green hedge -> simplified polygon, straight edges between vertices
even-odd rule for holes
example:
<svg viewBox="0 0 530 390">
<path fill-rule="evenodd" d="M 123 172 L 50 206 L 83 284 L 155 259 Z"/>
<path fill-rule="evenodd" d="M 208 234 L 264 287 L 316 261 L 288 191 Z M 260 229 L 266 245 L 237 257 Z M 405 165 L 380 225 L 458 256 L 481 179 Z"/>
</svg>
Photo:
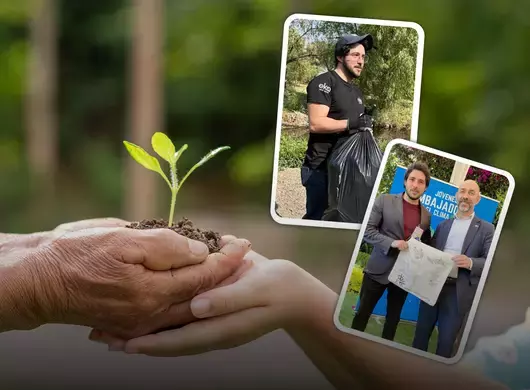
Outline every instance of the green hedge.
<svg viewBox="0 0 530 390">
<path fill-rule="evenodd" d="M 363 271 L 361 267 L 355 266 L 353 269 L 348 286 L 347 292 L 360 293 L 360 291 L 362 283 L 363 275 Z"/>
<path fill-rule="evenodd" d="M 307 147 L 307 142 L 306 137 L 297 136 L 289 134 L 282 132 L 280 146 L 279 167 L 280 169 L 291 168 L 300 168 L 302 165 Z"/>
<path fill-rule="evenodd" d="M 286 88 L 284 95 L 284 103 L 283 108 L 288 111 L 294 111 L 306 113 L 307 111 L 307 96 L 305 91 L 301 92 L 290 88 Z"/>
<path fill-rule="evenodd" d="M 368 260 L 370 256 L 370 253 L 367 253 L 363 251 L 360 251 L 357 257 L 356 266 L 358 266 L 362 268 L 363 269 L 365 268 Z"/>
</svg>

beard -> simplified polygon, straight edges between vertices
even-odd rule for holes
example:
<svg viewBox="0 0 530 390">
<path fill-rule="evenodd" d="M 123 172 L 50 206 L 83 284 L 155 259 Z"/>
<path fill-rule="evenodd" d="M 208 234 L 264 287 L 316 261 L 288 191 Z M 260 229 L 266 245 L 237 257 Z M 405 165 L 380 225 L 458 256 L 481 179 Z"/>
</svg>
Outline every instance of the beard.
<svg viewBox="0 0 530 390">
<path fill-rule="evenodd" d="M 418 192 L 418 195 L 414 195 L 407 189 L 406 188 L 406 193 L 408 197 L 412 200 L 417 200 L 421 198 L 422 194 Z"/>
<path fill-rule="evenodd" d="M 354 71 L 355 67 L 354 67 L 350 65 L 344 64 L 344 70 L 347 75 L 353 79 L 356 79 L 360 77 L 360 75 L 355 74 Z"/>
<path fill-rule="evenodd" d="M 466 212 L 470 211 L 471 207 L 471 203 L 467 201 L 459 201 L 458 203 L 458 207 L 460 211 Z"/>
</svg>

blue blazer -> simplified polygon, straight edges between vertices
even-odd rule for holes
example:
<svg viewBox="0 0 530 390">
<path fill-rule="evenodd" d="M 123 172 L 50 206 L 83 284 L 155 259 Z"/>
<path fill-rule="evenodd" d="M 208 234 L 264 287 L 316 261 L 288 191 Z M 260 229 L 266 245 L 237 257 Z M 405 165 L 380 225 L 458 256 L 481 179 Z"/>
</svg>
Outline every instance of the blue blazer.
<svg viewBox="0 0 530 390">
<path fill-rule="evenodd" d="M 457 282 L 457 295 L 459 308 L 459 312 L 463 314 L 468 312 L 471 308 L 478 284 L 480 280 L 489 251 L 493 237 L 495 228 L 494 225 L 475 216 L 471 223 L 463 244 L 462 253 L 473 260 L 472 269 L 468 270 L 463 268 L 459 268 Z M 438 226 L 432 238 L 431 245 L 439 250 L 443 250 L 446 244 L 451 227 L 454 219 L 443 220 Z"/>
</svg>

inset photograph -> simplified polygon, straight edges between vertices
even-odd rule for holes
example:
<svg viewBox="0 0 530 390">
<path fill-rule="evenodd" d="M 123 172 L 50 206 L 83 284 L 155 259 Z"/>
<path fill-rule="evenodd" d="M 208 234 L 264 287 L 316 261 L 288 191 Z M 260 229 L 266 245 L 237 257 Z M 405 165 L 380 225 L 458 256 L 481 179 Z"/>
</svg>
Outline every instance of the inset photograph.
<svg viewBox="0 0 530 390">
<path fill-rule="evenodd" d="M 512 176 L 507 172 L 404 140 L 395 140 L 388 145 L 383 160 L 383 165 L 364 220 L 343 287 L 335 315 L 335 324 L 340 330 L 448 363 L 455 363 L 462 355 L 508 208 L 515 184 Z"/>
<path fill-rule="evenodd" d="M 407 22 L 306 15 L 296 14 L 285 21 L 283 46 L 273 180 L 271 198 L 271 213 L 275 221 L 283 224 L 351 229 L 360 229 L 381 163 L 384 148 L 392 139 L 404 139 L 416 141 L 424 38 L 423 30 L 418 24 Z"/>
</svg>

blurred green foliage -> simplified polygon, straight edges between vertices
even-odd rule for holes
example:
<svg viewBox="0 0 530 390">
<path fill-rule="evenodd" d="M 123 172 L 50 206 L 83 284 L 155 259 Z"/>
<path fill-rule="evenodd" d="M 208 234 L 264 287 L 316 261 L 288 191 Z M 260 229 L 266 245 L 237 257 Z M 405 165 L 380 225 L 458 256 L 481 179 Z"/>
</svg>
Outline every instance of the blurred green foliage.
<svg viewBox="0 0 530 390">
<path fill-rule="evenodd" d="M 431 0 L 427 2 L 380 0 L 365 2 L 346 0 L 314 0 L 310 2 L 287 0 L 166 0 L 164 52 L 164 127 L 160 128 L 179 144 L 188 143 L 194 147 L 181 161 L 185 170 L 210 149 L 229 143 L 234 149 L 201 172 L 178 202 L 181 209 L 197 208 L 212 212 L 212 218 L 220 218 L 216 211 L 224 208 L 223 221 L 233 218 L 237 227 L 239 217 L 259 224 L 253 239 L 265 243 L 255 247 L 278 258 L 291 258 L 319 277 L 333 271 L 337 277 L 328 281 L 338 291 L 356 239 L 355 231 L 281 226 L 272 221 L 269 214 L 278 100 L 283 23 L 290 14 L 300 13 L 418 22 L 425 30 L 425 38 L 418 133 L 419 143 L 511 172 L 517 184 L 469 342 L 471 347 L 478 335 L 501 333 L 506 327 L 521 320 L 530 295 L 527 277 L 530 267 L 525 244 L 529 233 L 530 151 L 530 71 L 530 2 L 525 0 Z M 58 1 L 59 54 L 58 69 L 60 160 L 59 174 L 52 199 L 34 184 L 27 166 L 24 105 L 27 84 L 29 36 L 29 0 L 0 1 L 0 231 L 26 232 L 49 228 L 69 220 L 101 216 L 120 216 L 123 208 L 125 154 L 120 141 L 129 138 L 131 14 L 130 0 Z M 400 124 L 410 115 L 405 106 L 390 106 L 379 117 Z M 374 128 L 374 134 L 380 143 L 403 136 L 394 128 Z M 305 86 L 285 100 L 300 108 Z M 385 88 L 384 79 L 364 77 L 363 81 Z M 169 198 L 161 196 L 162 218 Z M 401 100 L 393 97 L 392 104 L 401 105 Z M 277 244 L 275 236 L 286 240 Z M 363 77 L 373 63 L 371 58 Z M 324 242 L 326 257 L 321 256 Z M 498 306 L 504 305 L 500 316 Z"/>
<path fill-rule="evenodd" d="M 276 122 L 283 22 L 293 12 L 413 21 L 423 26 L 425 38 L 418 142 L 507 170 L 515 176 L 517 188 L 506 224 L 521 234 L 528 231 L 529 207 L 524 206 L 530 183 L 527 173 L 530 153 L 529 68 L 530 29 L 528 24 L 529 2 L 512 0 L 460 1 L 434 0 L 429 2 L 377 0 L 367 3 L 317 0 L 312 2 L 224 0 L 184 1 L 165 2 L 164 121 L 164 131 L 180 145 L 185 142 L 195 146 L 181 161 L 187 168 L 209 149 L 226 144 L 233 145 L 233 152 L 198 174 L 203 181 L 220 174 L 226 191 L 241 194 L 240 201 L 259 206 L 268 214 Z M 131 17 L 130 2 L 123 0 L 107 0 L 90 2 L 59 1 L 59 63 L 60 175 L 55 186 L 60 190 L 48 209 L 38 211 L 30 207 L 42 194 L 30 192 L 31 182 L 25 158 L 24 108 L 27 68 L 29 7 L 27 1 L 7 1 L 0 4 L 0 113 L 2 120 L 0 138 L 0 230 L 31 230 L 47 227 L 61 219 L 120 213 L 123 200 L 122 172 L 125 159 L 120 140 L 127 139 L 130 70 Z M 373 88 L 388 88 L 382 73 L 368 78 L 376 59 L 372 56 L 361 81 L 373 84 Z M 215 191 L 181 200 L 184 204 L 201 203 L 216 199 Z M 397 123 L 410 114 L 390 106 Z M 410 64 L 401 60 L 397 53 L 390 59 L 406 66 L 395 70 L 410 72 Z M 387 94 L 394 103 L 399 88 L 392 88 Z M 379 40 L 380 53 L 386 53 L 384 46 L 387 38 Z M 389 41 L 405 38 L 393 35 Z M 409 45 L 408 56 L 416 49 Z"/>
<path fill-rule="evenodd" d="M 383 173 L 382 178 L 378 190 L 378 195 L 381 194 L 389 193 L 393 181 L 397 166 L 400 165 L 400 161 L 398 157 L 395 153 L 390 153 L 387 160 Z"/>
<path fill-rule="evenodd" d="M 356 263 L 356 266 L 361 267 L 359 268 L 364 269 L 366 266 L 370 256 L 371 250 L 370 252 L 366 252 L 361 250 L 358 255 Z M 365 243 L 363 243 L 366 245 L 369 245 Z"/>
</svg>

